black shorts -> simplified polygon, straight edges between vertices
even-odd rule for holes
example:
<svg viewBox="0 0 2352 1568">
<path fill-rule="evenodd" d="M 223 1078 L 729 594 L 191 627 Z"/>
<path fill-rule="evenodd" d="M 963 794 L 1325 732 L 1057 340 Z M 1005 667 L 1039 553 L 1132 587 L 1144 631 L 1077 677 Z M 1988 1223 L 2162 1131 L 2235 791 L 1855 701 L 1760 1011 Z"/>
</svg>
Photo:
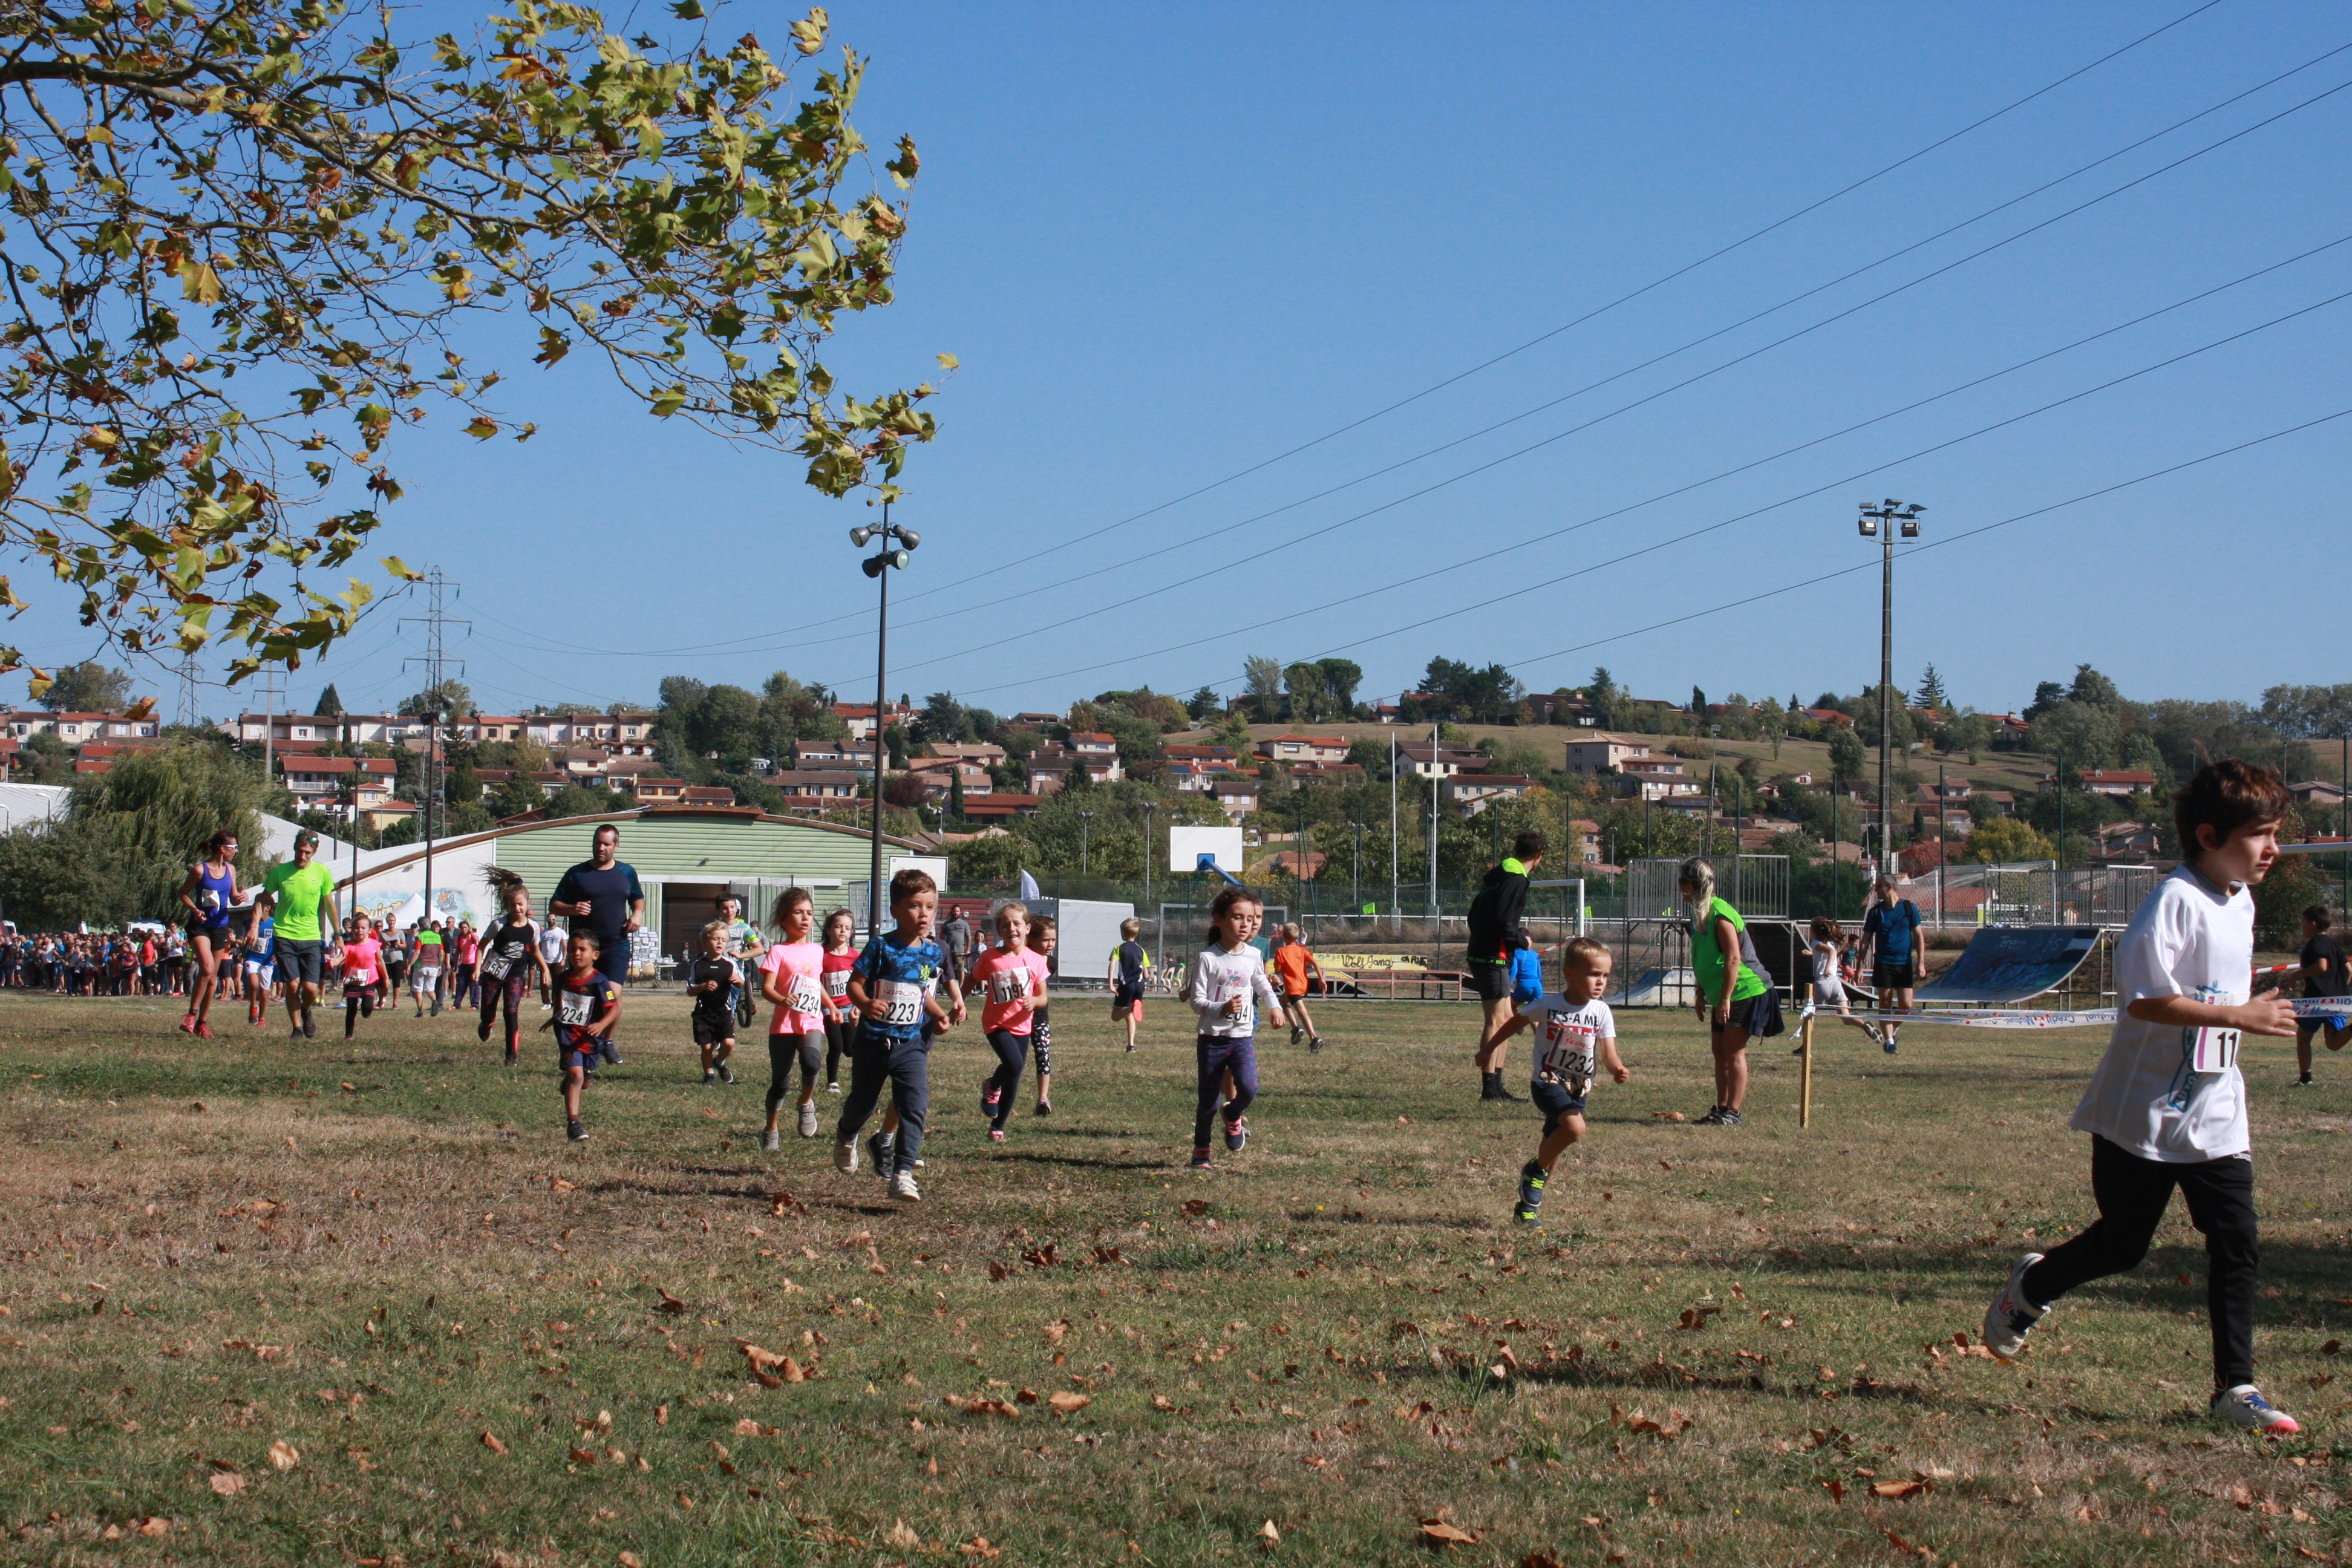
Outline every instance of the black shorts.
<svg viewBox="0 0 2352 1568">
<path fill-rule="evenodd" d="M 321 983 L 323 975 L 324 939 L 305 940 L 289 938 L 280 934 L 275 942 L 275 960 L 279 978 L 290 984 L 300 983 L 316 985 Z"/>
<path fill-rule="evenodd" d="M 1571 1091 L 1565 1081 L 1539 1074 L 1530 1081 L 1530 1099 L 1535 1107 L 1545 1115 L 1544 1133 L 1549 1137 L 1567 1115 L 1583 1115 L 1586 1108 L 1585 1096 Z"/>
<path fill-rule="evenodd" d="M 1729 1008 L 1727 1027 L 1745 1030 L 1751 1037 L 1769 1038 L 1784 1032 L 1784 1022 L 1777 994 L 1769 988 L 1754 997 L 1732 1002 Z"/>
<path fill-rule="evenodd" d="M 1467 963 L 1468 983 L 1473 994 L 1483 1001 L 1507 1000 L 1511 993 L 1511 967 L 1508 963 L 1486 963 L 1473 960 Z"/>
<path fill-rule="evenodd" d="M 596 965 L 597 972 L 617 985 L 626 984 L 631 957 L 631 943 L 627 935 L 624 934 L 604 944 L 600 950 Z"/>
<path fill-rule="evenodd" d="M 698 1008 L 691 1015 L 694 1043 L 699 1047 L 713 1046 L 734 1039 L 736 1032 L 736 1022 L 731 1013 L 710 1016 Z"/>
<path fill-rule="evenodd" d="M 1895 990 L 1906 990 L 1916 986 L 1916 966 L 1913 963 L 1894 963 L 1880 962 L 1874 964 L 1872 974 L 1873 988 L 1882 993 Z M 1882 1003 L 1886 999 L 1882 995 Z"/>
<path fill-rule="evenodd" d="M 1136 1017 L 1140 1017 L 1139 1006 L 1144 997 L 1144 990 L 1139 986 L 1130 986 L 1121 984 L 1115 987 L 1112 998 L 1111 1015 L 1115 1020 L 1125 1020 L 1129 1015 L 1130 1009 L 1134 1009 Z"/>
</svg>

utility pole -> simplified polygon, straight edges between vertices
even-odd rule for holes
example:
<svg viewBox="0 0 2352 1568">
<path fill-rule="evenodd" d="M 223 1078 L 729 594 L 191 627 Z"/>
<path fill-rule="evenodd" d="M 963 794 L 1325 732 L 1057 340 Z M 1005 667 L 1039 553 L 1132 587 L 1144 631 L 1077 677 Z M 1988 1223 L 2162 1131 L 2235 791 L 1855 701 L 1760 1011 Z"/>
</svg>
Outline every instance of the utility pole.
<svg viewBox="0 0 2352 1568">
<path fill-rule="evenodd" d="M 1360 912 L 1361 908 L 1360 889 L 1360 861 L 1364 825 L 1360 820 L 1350 822 L 1354 831 L 1354 847 L 1351 860 L 1351 894 L 1350 915 Z"/>
<path fill-rule="evenodd" d="M 193 726 L 200 722 L 198 668 L 194 649 L 186 649 L 182 656 L 179 670 L 179 691 L 176 720 L 182 726 Z"/>
<path fill-rule="evenodd" d="M 1091 817 L 1096 814 L 1091 811 L 1082 810 L 1076 813 L 1081 821 L 1082 855 L 1081 868 L 1082 877 L 1090 875 L 1089 845 Z"/>
<path fill-rule="evenodd" d="M 265 785 L 274 783 L 274 700 L 277 674 L 275 670 L 266 668 L 263 672 L 265 693 Z"/>
<path fill-rule="evenodd" d="M 1153 859 L 1156 845 L 1156 815 L 1160 804 L 1155 800 L 1147 799 L 1142 805 L 1147 823 L 1144 837 L 1143 858 L 1144 885 L 1144 905 L 1146 912 L 1152 914 L 1156 930 L 1157 919 L 1152 899 Z"/>
<path fill-rule="evenodd" d="M 1441 771 L 1438 726 L 1433 725 L 1431 740 L 1432 753 L 1429 776 L 1430 805 L 1428 846 L 1428 908 L 1431 918 L 1437 922 L 1437 942 L 1442 952 L 1442 915 L 1439 908 L 1437 884 L 1437 859 L 1439 776 Z"/>
<path fill-rule="evenodd" d="M 425 616 L 403 618 L 402 625 L 423 624 L 426 629 L 426 653 L 404 659 L 404 668 L 422 663 L 425 677 L 425 747 L 420 768 L 419 814 L 425 851 L 424 920 L 434 919 L 433 862 L 436 808 L 441 783 L 439 762 L 441 746 L 440 721 L 450 663 L 446 651 L 446 631 L 448 625 L 470 626 L 470 621 L 454 620 L 446 614 L 446 599 L 460 595 L 461 586 L 448 582 L 438 565 L 427 570 L 428 608 Z M 460 674 L 465 668 L 462 661 L 455 661 Z"/>
<path fill-rule="evenodd" d="M 1879 689 L 1880 731 L 1878 781 L 1879 819 L 1878 858 L 1882 872 L 1895 870 L 1891 827 L 1893 697 L 1892 676 L 1892 592 L 1894 545 L 1898 528 L 1902 537 L 1915 540 L 1919 534 L 1918 516 L 1927 509 L 1887 498 L 1877 510 L 1863 502 L 1858 527 L 1863 537 L 1878 537 L 1883 548 L 1882 593 L 1882 656 Z"/>
<path fill-rule="evenodd" d="M 1400 751 L 1396 733 L 1392 729 L 1391 752 L 1391 910 L 1397 932 L 1402 933 L 1401 882 L 1401 843 L 1399 834 L 1398 793 L 1399 785 Z M 2347 787 L 2352 787 L 2352 780 L 2347 780 Z"/>
</svg>

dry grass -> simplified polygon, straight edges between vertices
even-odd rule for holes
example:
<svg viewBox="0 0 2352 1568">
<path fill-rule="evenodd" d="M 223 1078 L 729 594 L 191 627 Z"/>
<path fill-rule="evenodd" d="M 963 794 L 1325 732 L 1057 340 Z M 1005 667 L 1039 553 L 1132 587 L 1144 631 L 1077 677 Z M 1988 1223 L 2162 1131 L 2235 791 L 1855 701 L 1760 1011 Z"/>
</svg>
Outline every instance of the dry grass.
<svg viewBox="0 0 2352 1568">
<path fill-rule="evenodd" d="M 1748 1126 L 1724 1133 L 1654 1120 L 1706 1102 L 1702 1042 L 1681 1016 L 1628 1016 L 1633 1084 L 1599 1091 L 1592 1138 L 1555 1183 L 1540 1234 L 1506 1223 L 1534 1118 L 1468 1100 L 1467 1007 L 1335 1004 L 1322 1056 L 1268 1043 L 1255 1145 L 1206 1179 L 1188 1173 L 1191 1056 L 1163 1005 L 1143 1054 L 1118 1054 L 1097 999 L 1059 1008 L 1057 1115 L 982 1142 L 977 1041 L 940 1046 L 924 1205 L 903 1211 L 826 1164 L 824 1140 L 757 1152 L 758 1089 L 695 1085 L 678 1003 L 641 997 L 625 1068 L 590 1089 L 591 1145 L 564 1146 L 549 1070 L 506 1071 L 459 1020 L 374 1019 L 357 1045 L 171 1037 L 163 1005 L 0 998 L 0 1100 L 12 1156 L 0 1169 L 0 1551 L 24 1561 L 698 1563 L 723 1561 L 1179 1563 L 1248 1554 L 1303 1563 L 1387 1561 L 1892 1562 L 1925 1546 L 1944 1564 L 2350 1559 L 2337 1510 L 2346 1401 L 2331 1347 L 2346 1319 L 2343 1088 L 2290 1092 L 2279 1047 L 2253 1064 L 2268 1281 L 2257 1343 L 2263 1380 L 2309 1436 L 2270 1445 L 2206 1426 L 2201 1255 L 2178 1215 L 2140 1272 L 2069 1300 L 2011 1369 L 1959 1352 L 2014 1253 L 2087 1218 L 2082 1141 L 2062 1128 L 2097 1039 L 1913 1029 L 1893 1060 L 1847 1033 L 1824 1042 L 1820 1126 L 1798 1132 L 1790 1058 L 1765 1051 Z M 739 1342 L 793 1358 L 759 1382 Z M 1423 1520 L 1476 1540 L 1433 1545 Z"/>
</svg>

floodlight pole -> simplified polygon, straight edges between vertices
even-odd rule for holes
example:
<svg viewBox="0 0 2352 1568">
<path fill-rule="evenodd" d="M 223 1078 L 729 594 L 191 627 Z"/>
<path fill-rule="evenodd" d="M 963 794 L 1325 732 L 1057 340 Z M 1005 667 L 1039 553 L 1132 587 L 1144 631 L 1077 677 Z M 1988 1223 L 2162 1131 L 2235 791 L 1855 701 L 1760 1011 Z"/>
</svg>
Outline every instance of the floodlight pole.
<svg viewBox="0 0 2352 1568">
<path fill-rule="evenodd" d="M 1866 538 L 1876 534 L 1882 546 L 1882 656 L 1879 689 L 1880 736 L 1878 775 L 1879 833 L 1878 850 L 1879 870 L 1891 875 L 1895 868 L 1891 829 L 1892 793 L 1891 754 L 1893 708 L 1892 667 L 1892 597 L 1894 545 L 1898 525 L 1905 537 L 1917 537 L 1917 515 L 1926 509 L 1890 499 L 1875 509 L 1864 502 L 1861 508 L 1860 531 Z"/>
<path fill-rule="evenodd" d="M 879 583 L 877 658 L 877 689 L 873 737 L 874 756 L 867 932 L 869 939 L 878 932 L 881 910 L 883 855 L 882 816 L 887 723 L 887 586 L 890 570 L 906 568 L 908 552 L 920 542 L 918 535 L 890 522 L 890 498 L 884 498 L 882 523 L 854 528 L 849 531 L 854 545 L 862 549 L 870 538 L 880 541 L 877 553 L 863 560 L 862 569 Z"/>
</svg>

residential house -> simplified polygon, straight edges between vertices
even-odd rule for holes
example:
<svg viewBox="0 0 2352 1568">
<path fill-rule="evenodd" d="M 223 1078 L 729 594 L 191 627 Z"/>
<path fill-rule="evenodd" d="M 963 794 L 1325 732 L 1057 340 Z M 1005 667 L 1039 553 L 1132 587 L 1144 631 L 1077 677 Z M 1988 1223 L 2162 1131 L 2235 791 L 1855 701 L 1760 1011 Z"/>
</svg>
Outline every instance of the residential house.
<svg viewBox="0 0 2352 1568">
<path fill-rule="evenodd" d="M 2155 824 L 2126 821 L 2105 825 L 2097 829 L 2098 851 L 2103 858 L 2135 862 L 2144 861 L 2158 853 L 2162 841 L 2160 830 Z"/>
<path fill-rule="evenodd" d="M 1227 814 L 1234 822 L 1258 810 L 1261 797 L 1259 781 L 1246 775 L 1216 778 L 1213 781 L 1207 793 Z"/>
<path fill-rule="evenodd" d="M 1345 737 L 1318 737 L 1288 733 L 1258 741 L 1254 748 L 1256 754 L 1268 760 L 1285 763 L 1305 762 L 1335 763 L 1344 761 L 1350 745 Z"/>
<path fill-rule="evenodd" d="M 1206 793 L 1213 779 L 1221 775 L 1207 766 L 1187 762 L 1169 762 L 1162 764 L 1160 782 L 1169 788 L 1182 793 Z"/>
<path fill-rule="evenodd" d="M 1104 732 L 1071 731 L 1067 744 L 1069 749 L 1087 767 L 1090 777 L 1097 781 L 1118 782 L 1124 775 L 1114 736 Z"/>
<path fill-rule="evenodd" d="M 1964 802 L 1974 793 L 1973 786 L 1968 779 L 1957 777 L 1948 777 L 1942 786 L 1943 798 L 1950 801 Z M 1916 799 L 1920 805 L 1932 805 L 1937 801 L 1938 785 L 1932 783 L 1922 783 L 1916 787 Z"/>
<path fill-rule="evenodd" d="M 1264 868 L 1277 875 L 1293 877 L 1299 881 L 1317 880 L 1328 866 L 1328 857 L 1324 853 L 1314 851 L 1282 850 L 1269 856 L 1264 863 Z"/>
<path fill-rule="evenodd" d="M 1576 692 L 1563 693 L 1529 693 L 1525 700 L 1531 722 L 1559 724 L 1592 729 L 1600 724 L 1600 714 L 1583 694 Z"/>
<path fill-rule="evenodd" d="M 54 713 L 41 710 L 13 711 L 6 716 L 5 726 L 7 736 L 22 741 L 38 733 L 53 733 L 62 742 L 78 744 L 84 742 L 158 737 L 161 721 L 153 717 L 135 719 L 122 713 L 69 711 Z"/>
<path fill-rule="evenodd" d="M 700 786 L 688 785 L 681 792 L 677 805 L 684 806 L 731 806 L 737 804 L 733 789 L 723 786 Z"/>
<path fill-rule="evenodd" d="M 789 760 L 793 769 L 821 768 L 837 768 L 847 764 L 851 755 L 849 748 L 843 742 L 799 738 L 794 741 Z M 867 766 L 871 770 L 870 746 L 863 754 Z"/>
<path fill-rule="evenodd" d="M 1600 863 L 1602 850 L 1600 826 L 1596 821 L 1578 818 L 1570 821 L 1567 858 L 1572 863 L 1580 865 L 1594 865 Z"/>
<path fill-rule="evenodd" d="M 1592 776 L 1608 770 L 1622 770 L 1628 761 L 1648 757 L 1652 754 L 1646 742 L 1618 734 L 1603 732 L 1566 742 L 1564 747 L 1566 771 L 1572 775 Z"/>
<path fill-rule="evenodd" d="M 1364 782 L 1367 777 L 1366 770 L 1360 764 L 1345 763 L 1303 762 L 1286 766 L 1283 771 L 1296 784 L 1352 784 Z"/>
<path fill-rule="evenodd" d="M 642 775 L 635 780 L 635 796 L 641 805 L 667 805 L 678 803 L 686 782 L 679 778 Z"/>
<path fill-rule="evenodd" d="M 774 774 L 766 781 L 786 797 L 788 805 L 796 809 L 816 807 L 832 803 L 857 799 L 864 775 L 848 769 L 797 769 Z"/>
<path fill-rule="evenodd" d="M 2341 785 L 2325 781 L 2311 780 L 2288 784 L 2290 795 L 2301 805 L 2339 806 L 2344 803 L 2347 794 Z"/>
<path fill-rule="evenodd" d="M 1999 739 L 2016 742 L 2025 741 L 2031 737 L 2031 725 L 2014 713 L 2003 713 L 1998 717 L 1997 732 Z"/>
<path fill-rule="evenodd" d="M 1024 711 L 1012 715 L 1008 722 L 1014 724 L 1041 729 L 1063 723 L 1064 715 L 1051 712 Z"/>
<path fill-rule="evenodd" d="M 1462 810 L 1466 816 L 1478 815 L 1493 801 L 1523 798 L 1536 783 L 1527 776 L 1472 773 L 1446 778 L 1440 786 L 1444 798 Z"/>
<path fill-rule="evenodd" d="M 1807 708 L 1801 710 L 1803 717 L 1808 720 L 1837 728 L 1850 731 L 1855 728 L 1855 721 L 1853 716 L 1841 710 L 1832 708 Z"/>
<path fill-rule="evenodd" d="M 954 757 L 923 757 L 909 760 L 908 773 L 923 779 L 933 799 L 944 799 L 950 795 L 955 782 L 960 781 L 967 794 L 992 789 L 992 783 L 989 770 L 983 765 Z"/>
<path fill-rule="evenodd" d="M 1015 816 L 1034 816 L 1045 797 L 1035 795 L 1000 793 L 967 795 L 965 800 L 965 817 L 971 822 L 1001 826 Z"/>
<path fill-rule="evenodd" d="M 1003 763 L 1007 757 L 1003 747 L 992 742 L 932 742 L 924 746 L 924 757 L 931 759 L 952 759 L 976 766 L 983 771 Z"/>
<path fill-rule="evenodd" d="M 332 810 L 347 805 L 350 792 L 356 788 L 361 810 L 380 806 L 392 797 L 396 763 L 392 759 L 357 758 L 297 753 L 280 755 L 278 761 L 287 786 L 301 806 Z"/>
<path fill-rule="evenodd" d="M 1654 801 L 1672 801 L 1701 795 L 1706 787 L 1699 780 L 1689 775 L 1683 761 L 1660 754 L 1627 759 L 1620 765 L 1621 787 L 1624 793 Z"/>
<path fill-rule="evenodd" d="M 870 743 L 875 734 L 877 709 L 874 704 L 835 703 L 833 712 L 845 723 L 851 739 Z M 885 726 L 897 727 L 911 722 L 912 710 L 907 704 L 893 702 L 883 710 Z"/>
<path fill-rule="evenodd" d="M 1441 780 L 1451 778 L 1464 772 L 1484 772 L 1491 762 L 1486 753 L 1449 742 L 1406 743 L 1399 747 L 1398 752 L 1407 769 L 1415 776 Z"/>
<path fill-rule="evenodd" d="M 2118 798 L 2127 797 L 2136 793 L 2152 792 L 2157 784 L 2154 774 L 2145 772 L 2094 769 L 2078 774 L 2081 787 L 2087 793 Z M 2058 780 L 2054 774 L 2044 775 L 2041 782 L 2046 787 L 2054 787 Z"/>
</svg>

